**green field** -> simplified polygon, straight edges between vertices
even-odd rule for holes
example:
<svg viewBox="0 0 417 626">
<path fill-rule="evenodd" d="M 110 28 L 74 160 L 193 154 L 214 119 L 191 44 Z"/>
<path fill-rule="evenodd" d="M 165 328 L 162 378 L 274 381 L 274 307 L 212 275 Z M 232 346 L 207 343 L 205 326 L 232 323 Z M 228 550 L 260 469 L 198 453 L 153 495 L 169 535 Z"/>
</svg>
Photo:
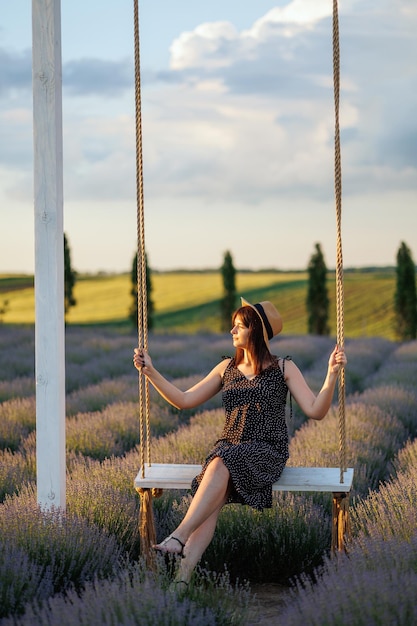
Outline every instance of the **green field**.
<svg viewBox="0 0 417 626">
<path fill-rule="evenodd" d="M 154 326 L 155 332 L 179 332 L 190 333 L 220 330 L 219 303 L 222 296 L 222 282 L 220 273 L 214 272 L 172 272 L 152 274 L 152 297 L 155 307 Z M 381 336 L 395 340 L 393 303 L 395 286 L 395 270 L 382 270 L 358 270 L 345 273 L 344 282 L 345 303 L 344 322 L 346 337 Z M 271 272 L 238 272 L 236 280 L 238 294 L 252 301 L 271 300 L 278 308 L 284 318 L 284 333 L 289 334 L 306 334 L 307 320 L 305 304 L 308 275 L 304 272 Z M 114 324 L 128 328 L 127 313 L 131 303 L 129 274 L 79 277 L 74 292 L 77 304 L 67 315 L 68 324 Z M 27 276 L 0 276 L 0 321 L 7 324 L 33 324 L 35 319 L 33 277 Z M 335 292 L 334 273 L 329 273 L 328 286 L 331 303 L 331 335 L 336 333 Z"/>
</svg>

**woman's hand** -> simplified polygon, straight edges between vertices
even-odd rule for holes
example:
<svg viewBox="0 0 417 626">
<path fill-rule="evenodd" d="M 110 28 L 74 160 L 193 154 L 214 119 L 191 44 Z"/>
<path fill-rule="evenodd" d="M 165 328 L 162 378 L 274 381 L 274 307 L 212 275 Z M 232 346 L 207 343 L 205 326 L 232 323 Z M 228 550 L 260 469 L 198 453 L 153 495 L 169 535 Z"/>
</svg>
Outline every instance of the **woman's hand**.
<svg viewBox="0 0 417 626">
<path fill-rule="evenodd" d="M 185 409 L 194 408 L 207 401 L 220 391 L 222 384 L 222 378 L 228 362 L 228 359 L 223 360 L 216 366 L 201 380 L 186 391 L 182 391 L 169 381 L 154 367 L 150 356 L 143 348 L 134 348 L 133 363 L 136 369 L 143 373 L 158 392 L 167 402 L 179 409 Z"/>
<path fill-rule="evenodd" d="M 344 349 L 336 345 L 329 358 L 329 370 L 334 373 L 338 372 L 341 368 L 346 366 L 347 363 L 347 359 L 345 354 Z"/>
<path fill-rule="evenodd" d="M 133 362 L 135 367 L 138 371 L 142 371 L 144 368 L 148 368 L 152 366 L 152 362 L 151 358 L 148 353 L 142 349 L 136 348 L 134 350 Z"/>
</svg>

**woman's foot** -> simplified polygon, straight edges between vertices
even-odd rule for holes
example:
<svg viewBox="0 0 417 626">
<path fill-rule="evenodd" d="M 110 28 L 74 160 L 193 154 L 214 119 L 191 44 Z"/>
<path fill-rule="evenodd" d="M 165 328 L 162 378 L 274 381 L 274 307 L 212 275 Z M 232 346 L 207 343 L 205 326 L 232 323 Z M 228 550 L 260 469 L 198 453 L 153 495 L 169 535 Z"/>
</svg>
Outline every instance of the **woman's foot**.
<svg viewBox="0 0 417 626">
<path fill-rule="evenodd" d="M 159 544 L 152 546 L 156 551 L 165 554 L 171 554 L 180 556 L 185 559 L 184 551 L 185 545 L 182 541 L 173 535 L 170 535 Z"/>
<path fill-rule="evenodd" d="M 183 580 L 176 580 L 178 581 L 173 581 L 170 585 L 169 590 L 181 596 L 185 594 L 188 590 L 189 583 L 187 581 Z"/>
</svg>

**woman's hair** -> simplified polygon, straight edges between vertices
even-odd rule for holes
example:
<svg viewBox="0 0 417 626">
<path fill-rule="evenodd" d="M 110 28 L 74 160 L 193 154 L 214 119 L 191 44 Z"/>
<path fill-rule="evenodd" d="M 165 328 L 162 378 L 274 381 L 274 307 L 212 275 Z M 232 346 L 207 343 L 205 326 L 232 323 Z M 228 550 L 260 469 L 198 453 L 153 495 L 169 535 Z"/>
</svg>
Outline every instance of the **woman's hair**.
<svg viewBox="0 0 417 626">
<path fill-rule="evenodd" d="M 270 353 L 264 339 L 262 323 L 257 313 L 250 306 L 243 306 L 234 312 L 232 319 L 233 326 L 238 315 L 245 327 L 249 329 L 248 344 L 248 348 L 252 355 L 254 362 L 254 370 L 256 375 L 261 372 L 264 362 L 270 360 Z M 244 353 L 243 348 L 236 348 L 235 359 L 236 366 L 242 362 Z"/>
</svg>

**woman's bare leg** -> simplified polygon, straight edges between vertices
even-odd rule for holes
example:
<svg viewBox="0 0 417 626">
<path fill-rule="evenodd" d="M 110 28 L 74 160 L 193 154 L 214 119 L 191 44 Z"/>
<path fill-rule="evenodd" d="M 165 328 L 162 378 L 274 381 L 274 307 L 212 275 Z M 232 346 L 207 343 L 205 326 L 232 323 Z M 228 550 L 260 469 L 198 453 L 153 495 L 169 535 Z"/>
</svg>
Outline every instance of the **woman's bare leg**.
<svg viewBox="0 0 417 626">
<path fill-rule="evenodd" d="M 194 569 L 200 560 L 202 555 L 210 543 L 213 537 L 220 512 L 223 504 L 207 518 L 190 536 L 186 544 L 184 551 L 185 558 L 181 560 L 175 578 L 176 582 L 183 581 L 188 583 L 192 575 Z"/>
<path fill-rule="evenodd" d="M 168 553 L 182 553 L 181 543 L 187 545 L 185 554 L 189 553 L 188 542 L 196 530 L 202 526 L 201 533 L 198 533 L 192 543 L 196 541 L 202 545 L 208 540 L 203 551 L 212 538 L 219 513 L 222 507 L 227 502 L 230 486 L 230 474 L 220 457 L 215 457 L 208 466 L 197 491 L 191 502 L 185 517 L 169 538 L 154 547 Z M 203 525 L 208 522 L 207 527 Z"/>
</svg>

